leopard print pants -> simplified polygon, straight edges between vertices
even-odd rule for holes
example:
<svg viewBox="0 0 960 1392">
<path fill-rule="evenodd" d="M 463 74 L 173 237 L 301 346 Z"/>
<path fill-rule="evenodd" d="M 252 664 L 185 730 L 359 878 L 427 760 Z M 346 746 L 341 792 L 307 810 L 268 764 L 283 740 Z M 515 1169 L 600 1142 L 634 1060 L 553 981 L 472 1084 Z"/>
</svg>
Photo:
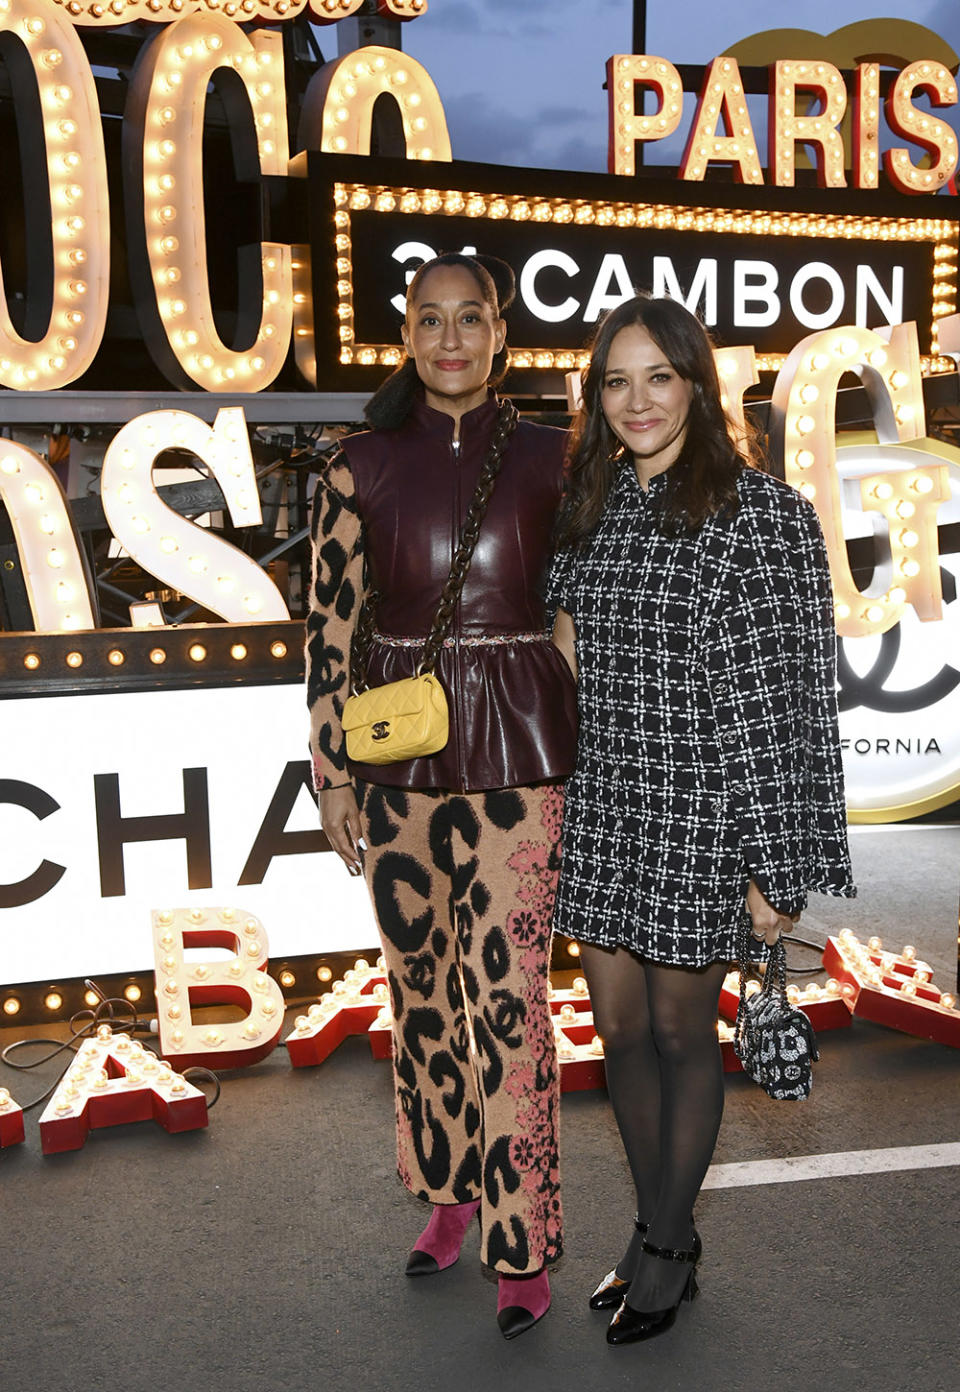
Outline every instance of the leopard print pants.
<svg viewBox="0 0 960 1392">
<path fill-rule="evenodd" d="M 552 911 L 558 873 L 563 794 L 558 784 L 463 794 L 359 784 L 358 793 L 366 843 L 365 873 L 380 931 L 391 991 L 399 1173 L 408 1190 L 431 1203 L 451 1204 L 481 1199 L 482 1261 L 506 1274 L 533 1272 L 560 1256 L 562 1244 L 558 1146 L 558 1070 L 547 993 Z"/>
</svg>

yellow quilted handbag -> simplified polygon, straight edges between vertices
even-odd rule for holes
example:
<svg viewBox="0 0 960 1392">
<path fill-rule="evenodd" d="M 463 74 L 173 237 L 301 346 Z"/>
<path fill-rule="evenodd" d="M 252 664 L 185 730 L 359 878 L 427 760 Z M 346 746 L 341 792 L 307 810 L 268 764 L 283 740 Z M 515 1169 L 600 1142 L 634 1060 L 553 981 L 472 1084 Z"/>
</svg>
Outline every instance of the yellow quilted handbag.
<svg viewBox="0 0 960 1392">
<path fill-rule="evenodd" d="M 351 761 L 377 765 L 432 755 L 445 748 L 449 737 L 449 712 L 444 688 L 432 673 L 466 579 L 482 521 L 501 466 L 503 451 L 520 417 L 510 401 L 500 403 L 498 422 L 464 522 L 462 534 L 418 668 L 417 675 L 371 688 L 366 687 L 367 658 L 373 637 L 373 618 L 379 597 L 375 592 L 365 595 L 353 637 L 350 662 L 354 693 L 345 701 L 341 719 L 348 757 Z"/>
<path fill-rule="evenodd" d="M 348 698 L 343 707 L 342 724 L 346 737 L 347 755 L 352 761 L 377 765 L 434 754 L 444 748 L 450 735 L 447 700 L 441 684 L 431 672 L 371 688 Z"/>
</svg>

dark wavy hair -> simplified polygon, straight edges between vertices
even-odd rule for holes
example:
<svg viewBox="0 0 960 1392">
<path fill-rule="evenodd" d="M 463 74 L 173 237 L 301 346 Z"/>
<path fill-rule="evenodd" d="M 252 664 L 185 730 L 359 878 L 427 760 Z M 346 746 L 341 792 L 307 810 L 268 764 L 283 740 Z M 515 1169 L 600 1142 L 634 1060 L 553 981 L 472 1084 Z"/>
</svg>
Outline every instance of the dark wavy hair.
<svg viewBox="0 0 960 1392">
<path fill-rule="evenodd" d="M 406 300 L 408 309 L 413 303 L 423 281 L 433 270 L 445 267 L 463 267 L 474 277 L 483 298 L 490 308 L 495 319 L 499 318 L 512 302 L 515 294 L 515 276 L 510 266 L 498 258 L 480 254 L 473 256 L 458 252 L 446 252 L 421 264 L 408 286 Z M 375 429 L 397 428 L 405 421 L 420 387 L 420 382 L 414 359 L 408 357 L 381 385 L 367 403 L 364 414 L 367 422 Z M 487 385 L 495 388 L 507 373 L 510 353 L 505 345 L 494 357 Z"/>
<path fill-rule="evenodd" d="M 592 535 L 604 511 L 614 479 L 630 454 L 608 425 L 602 410 L 602 392 L 611 342 L 622 329 L 635 324 L 645 328 L 676 372 L 693 386 L 685 438 L 679 456 L 667 472 L 667 482 L 660 506 L 660 528 L 667 536 L 698 530 L 709 516 L 734 514 L 738 505 L 737 480 L 744 465 L 757 463 L 752 437 L 738 430 L 736 442 L 721 403 L 719 382 L 709 336 L 697 317 L 677 301 L 641 293 L 610 311 L 600 323 L 591 346 L 591 360 L 582 380 L 582 404 L 574 424 L 564 503 L 558 525 L 558 545 L 579 547 Z"/>
</svg>

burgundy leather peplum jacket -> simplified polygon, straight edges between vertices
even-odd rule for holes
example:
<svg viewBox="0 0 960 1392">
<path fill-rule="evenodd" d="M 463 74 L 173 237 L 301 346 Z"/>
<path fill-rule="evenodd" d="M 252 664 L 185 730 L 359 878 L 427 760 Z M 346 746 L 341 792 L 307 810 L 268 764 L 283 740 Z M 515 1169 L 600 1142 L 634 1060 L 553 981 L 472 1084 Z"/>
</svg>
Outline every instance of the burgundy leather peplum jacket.
<svg viewBox="0 0 960 1392">
<path fill-rule="evenodd" d="M 498 402 L 492 391 L 485 403 L 462 417 L 458 444 L 453 443 L 453 419 L 418 400 L 401 428 L 366 432 L 345 439 L 328 483 L 336 513 L 333 523 L 314 517 L 315 589 L 308 629 L 308 699 L 312 707 L 314 755 L 318 786 L 335 784 L 338 765 L 361 779 L 392 786 L 477 791 L 564 777 L 572 771 L 576 750 L 576 702 L 573 675 L 547 632 L 542 585 L 550 557 L 552 531 L 561 494 L 565 433 L 522 421 L 508 442 L 464 588 L 435 671 L 450 703 L 450 737 L 445 749 L 430 757 L 374 766 L 346 761 L 338 719 L 346 694 L 346 627 L 355 624 L 362 585 L 361 555 L 365 556 L 368 588 L 380 594 L 367 676 L 371 687 L 415 674 L 497 420 Z M 324 555 L 325 537 L 340 532 L 344 577 L 337 585 Z M 339 643 L 324 645 L 324 612 L 344 626 Z M 348 520 L 357 532 L 351 546 Z"/>
</svg>

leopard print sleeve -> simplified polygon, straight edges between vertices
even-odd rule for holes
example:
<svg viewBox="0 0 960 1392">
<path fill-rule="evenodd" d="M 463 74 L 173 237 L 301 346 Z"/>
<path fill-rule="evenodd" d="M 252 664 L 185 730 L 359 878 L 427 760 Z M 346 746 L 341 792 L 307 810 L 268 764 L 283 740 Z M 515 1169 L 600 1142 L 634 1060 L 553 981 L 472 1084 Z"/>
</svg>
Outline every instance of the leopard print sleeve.
<svg viewBox="0 0 960 1392">
<path fill-rule="evenodd" d="M 363 533 L 355 498 L 353 477 L 345 453 L 338 449 L 330 458 L 322 474 L 314 498 L 311 529 L 313 562 L 310 601 L 306 624 L 306 675 L 314 788 L 319 791 L 349 783 L 341 718 L 343 705 L 349 692 L 349 661 L 350 643 L 363 595 Z"/>
</svg>

